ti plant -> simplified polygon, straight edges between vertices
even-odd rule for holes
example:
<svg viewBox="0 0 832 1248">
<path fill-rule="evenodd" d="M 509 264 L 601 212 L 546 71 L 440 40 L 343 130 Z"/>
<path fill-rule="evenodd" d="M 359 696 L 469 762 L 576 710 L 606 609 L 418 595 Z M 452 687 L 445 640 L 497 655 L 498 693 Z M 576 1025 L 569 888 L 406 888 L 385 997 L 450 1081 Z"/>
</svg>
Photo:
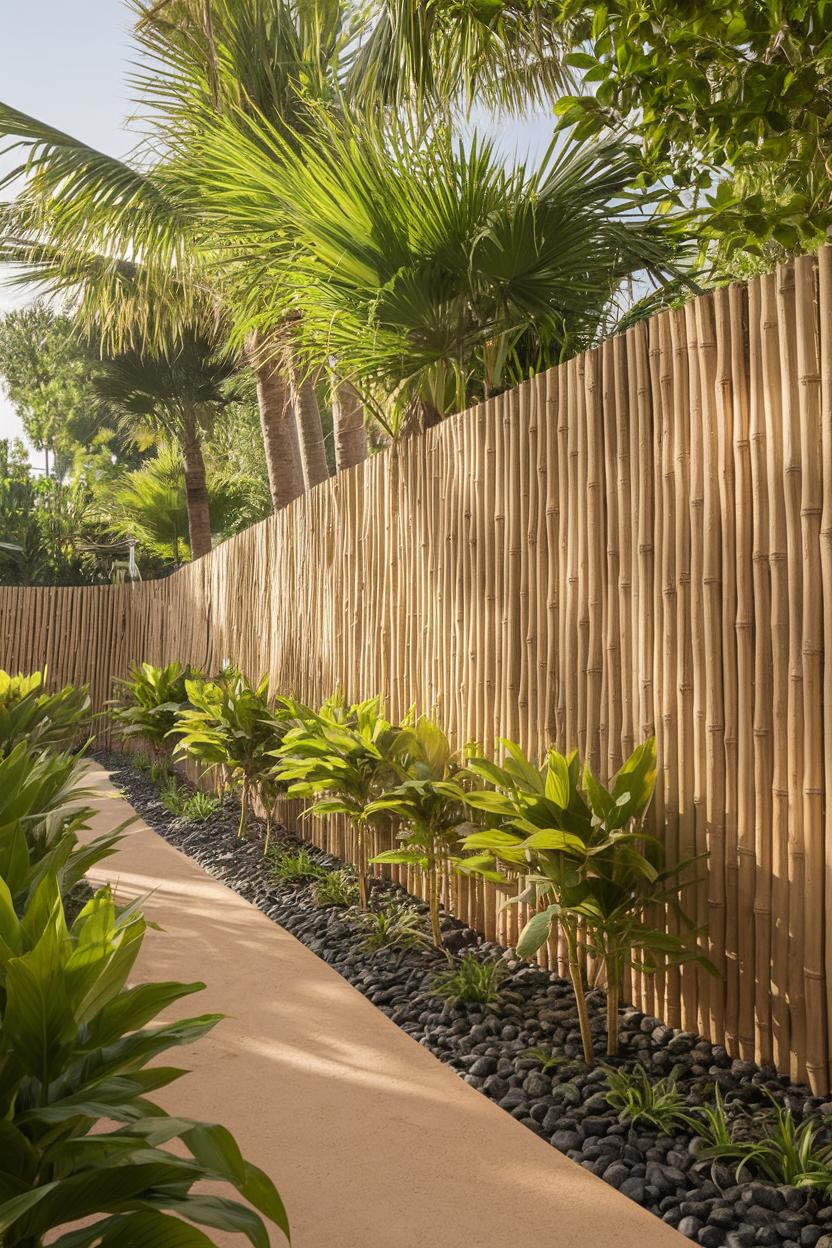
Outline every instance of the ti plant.
<svg viewBox="0 0 832 1248">
<path fill-rule="evenodd" d="M 221 1126 L 170 1116 L 147 1097 L 184 1073 L 169 1066 L 149 1065 L 156 1057 L 205 1035 L 220 1019 L 216 1014 L 154 1024 L 159 1013 L 204 985 L 156 982 L 125 986 L 141 946 L 146 924 L 133 906 L 118 913 L 108 890 L 99 891 L 69 928 L 55 879 L 43 879 L 22 919 L 16 914 L 7 884 L 0 878 L 0 1240 L 5 1248 L 119 1248 L 152 1244 L 154 1248 L 206 1247 L 213 1242 L 199 1227 L 244 1235 L 254 1248 L 268 1248 L 267 1219 L 288 1236 L 288 1224 L 281 1200 L 269 1177 L 244 1159 L 230 1133 Z M 205 1181 L 234 1188 L 234 1198 L 202 1189 Z"/>
<path fill-rule="evenodd" d="M 318 713 L 287 702 L 287 709 L 299 723 L 288 730 L 276 755 L 275 776 L 286 786 L 289 797 L 313 799 L 309 814 L 318 815 L 345 814 L 353 824 L 356 840 L 356 862 L 360 908 L 365 912 L 368 906 L 366 834 L 369 826 L 385 827 L 389 821 L 389 812 L 373 806 L 391 782 L 399 778 L 397 751 L 401 729 L 386 719 L 381 699 L 377 697 L 358 704 L 349 705 L 337 695 L 324 704 Z"/>
<path fill-rule="evenodd" d="M 0 758 L 0 876 L 5 882 L 16 909 L 21 913 L 45 877 L 51 878 L 64 895 L 68 894 L 92 866 L 112 853 L 123 828 L 102 835 L 79 845 L 79 833 L 87 828 L 93 810 L 84 804 L 91 791 L 84 783 L 84 768 L 73 756 L 32 749 L 22 741 L 4 758 Z"/>
<path fill-rule="evenodd" d="M 397 835 L 402 847 L 382 852 L 373 858 L 374 863 L 414 865 L 427 874 L 432 936 L 435 945 L 441 948 L 443 943 L 439 912 L 440 875 L 456 862 L 455 853 L 460 843 L 460 828 L 471 825 L 457 782 L 462 769 L 445 733 L 433 720 L 420 716 L 413 724 L 402 728 L 396 745 L 397 767 L 403 778 L 367 808 L 367 815 L 393 814 L 401 825 Z"/>
<path fill-rule="evenodd" d="M 526 895 L 537 910 L 520 936 L 518 953 L 533 956 L 559 925 L 566 943 L 571 980 L 576 994 L 585 1058 L 590 1063 L 594 1056 L 578 943 L 582 929 L 587 949 L 602 964 L 606 980 L 608 1055 L 618 1050 L 618 1013 L 625 971 L 632 966 L 647 972 L 694 958 L 709 966 L 696 947 L 693 930 L 678 906 L 680 878 L 689 862 L 665 866 L 662 842 L 645 831 L 644 820 L 654 789 L 656 771 L 655 742 L 651 739 L 636 749 L 606 789 L 585 766 L 581 774 L 576 753 L 567 758 L 551 749 L 542 767 L 533 766 L 514 743 L 504 742 L 507 756 L 503 767 L 481 757 L 468 760 L 470 769 L 495 787 L 467 794 L 466 801 L 489 816 L 494 826 L 466 837 L 465 848 L 479 853 L 468 869 L 497 864 L 528 878 Z M 670 934 L 649 920 L 659 909 L 672 907 L 679 916 L 686 935 Z"/>
<path fill-rule="evenodd" d="M 124 739 L 136 737 L 148 742 L 157 760 L 169 746 L 169 738 L 179 715 L 189 702 L 185 683 L 194 677 L 192 670 L 175 662 L 160 668 L 145 663 L 132 665 L 129 678 L 117 681 L 118 697 L 110 703 L 111 712 L 118 730 Z"/>
<path fill-rule="evenodd" d="M 280 742 L 285 725 L 272 709 L 269 699 L 268 680 L 265 676 L 256 687 L 251 685 L 241 673 L 227 668 L 217 680 L 186 680 L 185 688 L 189 704 L 178 714 L 172 732 L 179 737 L 175 750 L 176 754 L 189 756 L 211 769 L 222 769 L 232 787 L 240 791 L 241 810 L 237 838 L 244 836 L 251 798 L 256 796 L 265 812 L 267 821 L 265 851 L 269 845 L 272 813 L 279 789 L 272 768 L 272 753 Z"/>
<path fill-rule="evenodd" d="M 36 672 L 29 675 L 12 675 L 0 669 L 0 756 L 7 754 L 20 742 L 26 741 L 30 746 L 58 750 L 70 749 L 83 736 L 90 718 L 90 700 L 87 688 L 69 685 L 53 694 L 43 689 L 44 673 Z"/>
</svg>

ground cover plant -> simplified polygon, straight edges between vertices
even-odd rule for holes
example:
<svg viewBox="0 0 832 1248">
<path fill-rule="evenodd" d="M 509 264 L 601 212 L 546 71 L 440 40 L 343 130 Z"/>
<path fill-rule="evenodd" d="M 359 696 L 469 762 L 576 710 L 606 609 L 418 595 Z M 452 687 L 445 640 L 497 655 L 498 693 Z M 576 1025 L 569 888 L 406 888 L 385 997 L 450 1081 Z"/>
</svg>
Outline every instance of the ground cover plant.
<svg viewBox="0 0 832 1248">
<path fill-rule="evenodd" d="M 824 1149 L 832 1137 L 832 1101 L 823 1101 L 776 1072 L 728 1055 L 722 1046 L 669 1026 L 638 1009 L 619 1002 L 619 1052 L 604 1067 L 586 1065 L 574 991 L 569 982 L 487 941 L 440 911 L 444 946 L 458 963 L 500 966 L 500 998 L 491 1002 L 449 1000 L 432 992 L 436 980 L 455 969 L 429 939 L 408 948 L 389 943 L 365 948 L 366 919 L 350 907 L 318 904 L 316 892 L 332 877 L 350 874 L 350 867 L 279 830 L 276 844 L 291 856 L 303 849 L 323 868 L 325 878 L 286 884 L 271 877 L 255 828 L 247 841 L 237 843 L 233 810 L 220 809 L 199 829 L 170 818 L 149 781 L 113 757 L 119 780 L 149 823 L 309 946 L 402 1028 L 530 1130 L 706 1248 L 768 1243 L 775 1248 L 829 1247 L 832 1242 L 832 1208 L 823 1185 Z M 771 1097 L 792 1122 L 809 1167 L 802 1178 L 795 1169 L 767 1171 L 737 1154 L 711 1155 L 720 1116 L 724 1140 L 769 1139 L 771 1150 L 779 1150 L 790 1129 L 779 1133 Z M 368 878 L 369 905 L 379 913 L 389 902 L 415 910 L 428 937 L 430 908 L 395 884 Z M 607 998 L 603 988 L 585 985 L 585 1009 L 596 1045 L 606 1033 Z M 610 1103 L 613 1083 L 622 1097 Z"/>
</svg>

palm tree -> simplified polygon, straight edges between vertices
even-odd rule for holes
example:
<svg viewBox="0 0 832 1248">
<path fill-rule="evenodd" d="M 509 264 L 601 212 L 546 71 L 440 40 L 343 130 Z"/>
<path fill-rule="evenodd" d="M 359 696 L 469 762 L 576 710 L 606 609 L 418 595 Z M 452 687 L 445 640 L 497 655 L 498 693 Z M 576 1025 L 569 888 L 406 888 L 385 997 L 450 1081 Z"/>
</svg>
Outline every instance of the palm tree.
<svg viewBox="0 0 832 1248">
<path fill-rule="evenodd" d="M 473 0 L 369 0 L 366 23 L 354 51 L 347 80 L 347 94 L 355 102 L 374 108 L 381 104 L 394 107 L 407 106 L 428 119 L 456 104 L 466 110 L 474 103 L 519 113 L 524 107 L 545 105 L 561 95 L 570 81 L 564 65 L 559 4 L 536 0 L 491 0 L 486 4 Z"/>
<path fill-rule="evenodd" d="M 309 125 L 310 99 L 333 109 L 337 103 L 342 55 L 352 36 L 348 5 L 338 0 L 139 0 L 137 32 L 154 69 L 142 79 L 143 94 L 175 163 L 187 168 L 219 116 L 239 111 L 266 118 L 290 143 Z M 295 446 L 287 421 L 287 403 L 291 403 L 298 429 L 300 458 L 307 489 L 329 477 L 317 391 L 321 373 L 319 360 L 303 368 L 294 349 L 294 335 L 280 318 L 269 324 L 260 314 L 258 286 L 239 286 L 234 269 L 214 276 L 227 292 L 226 302 L 236 315 L 238 340 L 246 345 L 257 379 L 275 506 L 281 506 L 302 491 L 295 465 Z M 212 207 L 201 187 L 189 181 L 193 210 L 200 216 Z"/>
<path fill-rule="evenodd" d="M 192 329 L 166 350 L 129 350 L 107 360 L 95 384 L 101 396 L 118 406 L 136 439 L 162 435 L 171 439 L 178 448 L 183 465 L 190 549 L 193 557 L 198 558 L 212 549 L 212 528 L 202 438 L 213 418 L 234 396 L 228 385 L 236 370 L 235 362 L 220 350 L 222 344 L 201 329 Z"/>
<path fill-rule="evenodd" d="M 323 356 L 332 356 L 338 378 L 353 385 L 391 435 L 441 418 L 591 345 L 611 325 L 633 275 L 649 275 L 660 288 L 673 278 L 679 258 L 678 221 L 656 212 L 654 196 L 632 190 L 639 168 L 633 152 L 615 137 L 553 149 L 538 169 L 507 168 L 488 144 L 474 139 L 465 147 L 442 129 L 423 144 L 390 123 L 331 118 L 321 109 L 316 126 L 290 145 L 264 119 L 225 115 L 206 138 L 190 174 L 211 191 L 218 260 L 236 264 L 241 280 L 261 282 L 261 316 L 296 314 L 295 334 L 308 367 Z M 236 249 L 240 236 L 250 240 L 244 257 Z"/>
<path fill-rule="evenodd" d="M 111 353 L 145 344 L 166 356 L 198 317 L 209 323 L 223 313 L 222 292 L 209 284 L 202 258 L 210 240 L 198 228 L 200 214 L 177 197 L 175 185 L 161 164 L 147 169 L 109 157 L 59 130 L 0 103 L 0 133 L 25 150 L 26 157 L 0 180 L 0 189 L 25 176 L 26 185 L 13 204 L 6 205 L 0 217 L 0 260 L 18 269 L 17 282 L 71 296 L 78 318 Z M 295 367 L 291 390 L 284 356 L 263 347 L 263 335 L 256 331 L 248 340 L 247 358 L 256 374 L 263 432 L 275 510 L 303 492 L 304 482 L 293 401 L 300 399 L 306 426 L 305 444 L 314 447 L 321 414 L 307 396 L 308 384 Z M 306 475 L 313 484 L 321 478 L 314 460 Z"/>
<path fill-rule="evenodd" d="M 105 490 L 99 492 L 95 514 L 116 537 L 135 539 L 143 552 L 150 557 L 179 565 L 188 557 L 188 515 L 186 486 L 179 449 L 173 442 L 162 442 L 154 456 L 137 469 L 123 474 Z M 246 483 L 209 460 L 207 480 L 213 531 L 223 537 L 229 536 L 253 521 Z"/>
</svg>

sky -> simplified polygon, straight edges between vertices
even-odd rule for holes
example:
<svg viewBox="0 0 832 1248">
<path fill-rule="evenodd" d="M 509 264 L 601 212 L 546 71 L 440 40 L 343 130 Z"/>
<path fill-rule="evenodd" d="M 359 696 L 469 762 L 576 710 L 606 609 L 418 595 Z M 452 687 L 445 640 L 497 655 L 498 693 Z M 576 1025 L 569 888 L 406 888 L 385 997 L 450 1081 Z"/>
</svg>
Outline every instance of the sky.
<svg viewBox="0 0 832 1248">
<path fill-rule="evenodd" d="M 132 109 L 129 80 L 133 53 L 129 39 L 130 10 L 123 0 L 0 0 L 0 99 L 18 109 L 42 119 L 111 154 L 123 157 L 134 145 L 135 137 L 124 124 Z M 545 150 L 551 136 L 552 120 L 540 115 L 520 122 L 513 121 L 497 124 L 480 117 L 479 124 L 492 131 L 506 157 L 536 155 Z M 22 432 L 18 420 L 0 385 L 0 438 L 20 436 Z M 29 297 L 4 285 L 0 267 L 0 313 L 18 305 Z M 0 156 L 0 169 L 9 169 L 9 158 Z"/>
</svg>

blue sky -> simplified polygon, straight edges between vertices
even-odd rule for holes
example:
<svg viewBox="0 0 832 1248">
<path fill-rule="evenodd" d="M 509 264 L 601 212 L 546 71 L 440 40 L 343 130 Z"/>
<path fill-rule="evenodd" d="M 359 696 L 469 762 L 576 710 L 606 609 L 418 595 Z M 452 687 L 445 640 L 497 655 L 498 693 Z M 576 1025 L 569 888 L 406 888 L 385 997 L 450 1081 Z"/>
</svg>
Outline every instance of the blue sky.
<svg viewBox="0 0 832 1248">
<path fill-rule="evenodd" d="M 0 43 L 0 99 L 25 112 L 33 114 L 114 155 L 125 155 L 136 141 L 124 124 L 132 108 L 128 81 L 132 53 L 129 36 L 130 10 L 123 0 L 0 0 L 3 34 Z M 486 119 L 483 126 L 495 133 L 506 156 L 536 154 L 545 149 L 551 135 L 552 121 L 542 116 L 495 125 Z M 21 431 L 13 410 L 0 389 L 0 438 L 19 435 Z M 0 269 L 0 312 L 21 303 L 21 293 L 4 288 Z M 8 160 L 0 159 L 0 168 L 8 167 Z"/>
</svg>

